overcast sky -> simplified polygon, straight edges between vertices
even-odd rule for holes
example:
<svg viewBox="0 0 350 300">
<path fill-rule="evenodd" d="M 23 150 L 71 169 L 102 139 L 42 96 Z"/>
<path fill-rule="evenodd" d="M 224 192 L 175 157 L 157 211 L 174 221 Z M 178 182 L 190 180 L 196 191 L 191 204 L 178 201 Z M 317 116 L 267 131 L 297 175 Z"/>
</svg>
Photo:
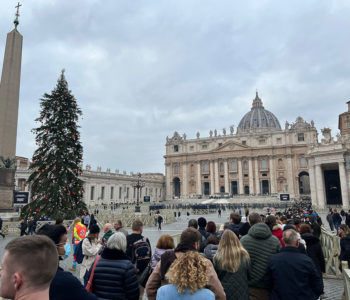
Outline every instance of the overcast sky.
<svg viewBox="0 0 350 300">
<path fill-rule="evenodd" d="M 162 0 L 134 1 L 108 0 L 24 0 L 18 29 L 24 37 L 17 146 L 17 155 L 31 158 L 35 148 L 35 136 L 29 131 L 38 124 L 33 121 L 39 114 L 39 98 L 54 88 L 62 68 L 66 69 L 67 81 L 84 114 L 80 122 L 84 152 L 84 165 L 138 172 L 164 172 L 164 160 L 166 136 L 171 137 L 175 130 L 193 139 L 198 130 L 202 137 L 208 136 L 210 130 L 227 128 L 234 123 L 235 129 L 243 115 L 249 111 L 257 88 L 266 109 L 274 113 L 284 129 L 284 121 L 293 122 L 299 115 L 309 122 L 314 119 L 317 129 L 330 126 L 334 136 L 337 130 L 338 115 L 347 110 L 346 102 L 350 100 L 350 4 L 348 0 L 269 1 L 261 0 L 250 1 Z M 0 0 L 0 61 L 2 65 L 6 35 L 13 27 L 16 0 Z"/>
</svg>

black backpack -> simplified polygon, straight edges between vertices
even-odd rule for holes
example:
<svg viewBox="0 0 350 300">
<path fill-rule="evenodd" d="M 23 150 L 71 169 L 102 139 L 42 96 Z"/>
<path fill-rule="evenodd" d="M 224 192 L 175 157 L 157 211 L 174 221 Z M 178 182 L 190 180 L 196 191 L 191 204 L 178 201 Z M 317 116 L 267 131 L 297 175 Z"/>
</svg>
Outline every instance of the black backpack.
<svg viewBox="0 0 350 300">
<path fill-rule="evenodd" d="M 90 240 L 89 241 L 91 245 L 91 239 L 88 237 L 85 238 L 80 241 L 78 245 L 76 245 L 74 252 L 74 257 L 77 263 L 80 264 L 83 262 L 84 257 L 82 249 L 82 245 L 84 240 L 86 239 Z"/>
<path fill-rule="evenodd" d="M 142 273 L 149 263 L 151 259 L 151 248 L 148 240 L 144 237 L 143 238 L 133 243 L 132 250 L 132 262 L 135 266 L 137 274 L 138 273 Z"/>
</svg>

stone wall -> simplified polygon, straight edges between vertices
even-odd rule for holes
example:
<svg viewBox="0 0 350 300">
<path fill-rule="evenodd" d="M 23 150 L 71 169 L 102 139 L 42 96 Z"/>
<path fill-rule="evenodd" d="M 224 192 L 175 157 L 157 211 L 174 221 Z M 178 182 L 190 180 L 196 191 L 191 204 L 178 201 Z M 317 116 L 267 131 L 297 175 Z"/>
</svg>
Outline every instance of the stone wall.
<svg viewBox="0 0 350 300">
<path fill-rule="evenodd" d="M 14 182 L 15 170 L 13 169 L 9 169 L 1 168 L 0 171 L 0 209 L 10 209 L 12 208 L 13 198 Z"/>
</svg>

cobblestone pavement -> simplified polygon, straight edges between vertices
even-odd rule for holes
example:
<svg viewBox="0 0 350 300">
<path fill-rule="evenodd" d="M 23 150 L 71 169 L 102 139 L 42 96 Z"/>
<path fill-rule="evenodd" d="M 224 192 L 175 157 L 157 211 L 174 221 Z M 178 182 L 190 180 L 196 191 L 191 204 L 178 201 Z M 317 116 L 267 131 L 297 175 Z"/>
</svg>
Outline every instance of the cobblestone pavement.
<svg viewBox="0 0 350 300">
<path fill-rule="evenodd" d="M 198 219 L 199 215 L 192 215 L 188 218 L 187 216 L 181 216 L 175 223 L 162 225 L 162 231 L 158 231 L 156 226 L 152 227 L 145 227 L 143 231 L 143 235 L 149 238 L 153 250 L 160 236 L 164 234 L 168 234 L 173 235 L 181 233 L 183 229 L 187 227 L 188 220 L 192 218 Z M 325 290 L 325 294 L 323 299 L 331 300 L 340 300 L 344 289 L 343 280 L 337 279 L 324 279 Z M 230 211 L 222 211 L 222 217 L 220 218 L 215 214 L 211 214 L 203 216 L 209 221 L 213 221 L 217 224 L 222 224 L 228 220 L 229 215 Z M 65 260 L 60 262 L 60 265 L 64 270 L 69 271 L 69 269 L 72 265 L 73 256 L 71 251 L 70 256 Z M 2 259 L 4 252 L 4 248 L 8 242 L 15 237 L 6 237 L 4 240 L 0 237 L 0 258 Z M 79 264 L 77 269 L 73 274 L 79 278 Z M 325 222 L 325 216 L 322 216 L 322 218 L 327 228 L 328 228 L 328 223 Z M 72 233 L 69 233 L 68 238 L 70 239 Z M 125 228 L 130 232 L 131 232 L 131 228 Z M 144 300 L 148 299 L 144 295 Z"/>
</svg>

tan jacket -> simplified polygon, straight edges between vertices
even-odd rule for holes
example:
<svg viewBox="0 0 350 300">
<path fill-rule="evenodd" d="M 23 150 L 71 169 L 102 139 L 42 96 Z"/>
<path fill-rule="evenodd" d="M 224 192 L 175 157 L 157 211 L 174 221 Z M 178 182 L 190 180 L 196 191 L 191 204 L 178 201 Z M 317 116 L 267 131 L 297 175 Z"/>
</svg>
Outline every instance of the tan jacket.
<svg viewBox="0 0 350 300">
<path fill-rule="evenodd" d="M 162 285 L 169 284 L 165 281 L 161 281 L 161 270 L 160 266 L 162 261 L 159 261 L 148 280 L 146 286 L 146 293 L 149 300 L 156 300 L 157 291 Z M 208 276 L 209 278 L 207 288 L 211 290 L 215 295 L 216 300 L 226 300 L 226 295 L 222 286 L 218 278 L 212 263 L 208 260 L 210 266 Z M 177 258 L 185 254 L 181 252 L 176 252 L 175 254 Z"/>
</svg>

